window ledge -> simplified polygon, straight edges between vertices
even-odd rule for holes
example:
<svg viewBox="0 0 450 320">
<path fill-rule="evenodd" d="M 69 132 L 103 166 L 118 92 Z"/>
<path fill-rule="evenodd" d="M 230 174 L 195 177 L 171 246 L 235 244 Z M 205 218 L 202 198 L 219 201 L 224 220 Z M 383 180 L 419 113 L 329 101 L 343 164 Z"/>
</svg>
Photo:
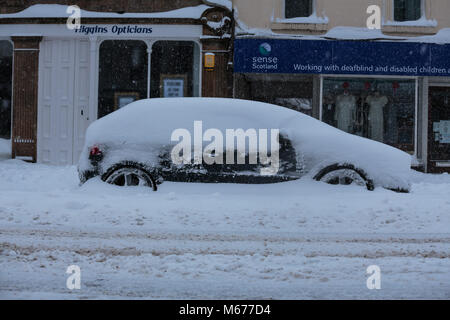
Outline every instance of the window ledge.
<svg viewBox="0 0 450 320">
<path fill-rule="evenodd" d="M 277 18 L 272 20 L 272 23 L 289 24 L 328 24 L 329 20 L 328 21 L 328 17 L 319 17 L 315 14 L 310 15 L 312 16 L 306 17 L 287 18 L 281 19 L 283 18 Z"/>
<path fill-rule="evenodd" d="M 328 30 L 328 21 L 329 23 L 328 17 L 318 17 L 316 13 L 314 13 L 308 17 L 284 18 L 278 18 L 272 19 L 271 30 L 287 30 L 294 31 L 299 30 L 317 32 L 322 32 Z"/>
<path fill-rule="evenodd" d="M 399 27 L 418 27 L 435 28 L 439 25 L 438 24 L 436 20 L 429 20 L 424 17 L 420 18 L 421 19 L 410 21 L 390 21 L 390 20 L 383 23 L 383 26 L 388 26 L 388 27 L 392 26 Z"/>
<path fill-rule="evenodd" d="M 438 30 L 438 24 L 436 20 L 430 20 L 423 16 L 420 19 L 412 21 L 387 21 L 383 23 L 382 28 L 383 32 L 390 33 L 415 34 L 418 35 L 422 35 L 435 34 Z"/>
<path fill-rule="evenodd" d="M 423 35 L 433 35 L 437 33 L 438 29 L 439 28 L 431 26 L 413 25 L 406 25 L 400 24 L 386 25 L 386 24 L 382 26 L 382 32 L 388 34 L 400 34 Z"/>
</svg>

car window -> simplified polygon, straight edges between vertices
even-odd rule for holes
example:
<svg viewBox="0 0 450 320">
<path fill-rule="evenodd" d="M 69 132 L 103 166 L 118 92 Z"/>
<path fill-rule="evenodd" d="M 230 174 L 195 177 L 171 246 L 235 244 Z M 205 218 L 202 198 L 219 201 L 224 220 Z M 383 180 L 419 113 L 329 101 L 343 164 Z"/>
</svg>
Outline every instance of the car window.
<svg viewBox="0 0 450 320">
<path fill-rule="evenodd" d="M 237 164 L 238 151 L 234 149 L 234 164 L 226 164 L 226 156 L 217 154 L 213 151 L 210 156 L 223 156 L 223 164 L 209 164 L 204 161 L 204 158 L 201 165 L 188 164 L 178 165 L 172 163 L 171 156 L 171 150 L 167 146 L 166 148 L 162 148 L 159 157 L 161 166 L 166 169 L 175 170 L 178 172 L 196 172 L 202 174 L 224 174 L 255 175 L 259 174 L 264 167 L 261 163 L 259 157 L 257 157 L 257 164 L 250 164 L 250 156 L 247 151 L 245 155 L 245 164 Z M 297 157 L 296 152 L 290 140 L 282 135 L 279 135 L 279 142 L 280 147 L 279 152 L 279 157 L 280 161 L 278 174 L 292 173 L 296 171 L 297 165 Z M 193 150 L 191 154 L 193 157 Z"/>
</svg>

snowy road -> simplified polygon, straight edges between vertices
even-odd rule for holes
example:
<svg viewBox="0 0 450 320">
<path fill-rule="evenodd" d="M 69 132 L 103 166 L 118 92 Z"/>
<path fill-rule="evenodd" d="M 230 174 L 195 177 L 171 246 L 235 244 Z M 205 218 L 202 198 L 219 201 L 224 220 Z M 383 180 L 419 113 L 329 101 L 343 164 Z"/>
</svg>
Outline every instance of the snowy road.
<svg viewBox="0 0 450 320">
<path fill-rule="evenodd" d="M 450 299 L 450 175 L 431 176 L 414 174 L 415 183 L 410 194 L 399 194 L 384 190 L 367 191 L 354 186 L 340 187 L 304 180 L 272 185 L 253 185 L 164 183 L 156 193 L 144 188 L 121 188 L 107 185 L 96 179 L 79 188 L 75 167 L 53 167 L 9 160 L 0 162 L 0 298 L 135 298 L 204 299 L 214 298 L 263 299 L 424 298 Z M 368 290 L 366 286 L 366 267 L 377 264 L 381 270 L 381 290 Z M 77 264 L 81 269 L 81 290 L 66 289 L 66 267 Z"/>
</svg>

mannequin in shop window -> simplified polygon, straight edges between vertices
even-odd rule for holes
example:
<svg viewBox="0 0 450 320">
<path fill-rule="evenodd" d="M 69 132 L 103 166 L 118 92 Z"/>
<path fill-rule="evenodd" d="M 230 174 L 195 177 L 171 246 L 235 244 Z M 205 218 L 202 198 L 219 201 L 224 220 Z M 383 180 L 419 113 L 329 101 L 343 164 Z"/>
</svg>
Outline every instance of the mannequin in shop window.
<svg viewBox="0 0 450 320">
<path fill-rule="evenodd" d="M 369 133 L 369 138 L 383 143 L 384 129 L 384 108 L 388 103 L 388 98 L 381 94 L 379 90 L 375 90 L 375 92 L 367 97 L 366 101 L 369 106 L 369 124 L 370 128 Z"/>
<path fill-rule="evenodd" d="M 369 134 L 368 126 L 369 106 L 366 101 L 368 96 L 368 93 L 371 87 L 371 83 L 367 81 L 364 84 L 365 90 L 361 92 L 358 98 L 356 115 L 355 132 L 356 134 L 367 138 Z"/>
<path fill-rule="evenodd" d="M 323 108 L 322 115 L 322 121 L 330 125 L 335 126 L 336 126 L 336 124 L 334 119 L 336 104 L 335 106 L 334 97 L 330 94 L 323 96 L 323 101 L 322 110 Z"/>
<path fill-rule="evenodd" d="M 353 133 L 360 136 L 364 136 L 365 122 L 366 117 L 365 112 L 365 107 L 366 103 L 365 101 L 367 96 L 364 92 L 357 96 L 357 101 L 355 115 L 355 119 Z"/>
<path fill-rule="evenodd" d="M 338 128 L 346 132 L 353 133 L 354 125 L 356 118 L 356 100 L 355 96 L 351 95 L 348 89 L 349 85 L 346 81 L 343 85 L 344 90 L 343 94 L 336 96 L 336 107 L 334 120 L 336 121 Z"/>
</svg>

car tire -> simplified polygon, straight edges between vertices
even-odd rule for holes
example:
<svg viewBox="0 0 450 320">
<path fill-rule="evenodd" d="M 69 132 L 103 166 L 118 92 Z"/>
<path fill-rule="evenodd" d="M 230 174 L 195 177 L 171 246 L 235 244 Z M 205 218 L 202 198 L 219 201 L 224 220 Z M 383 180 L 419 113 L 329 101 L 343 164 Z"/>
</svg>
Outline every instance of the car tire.
<svg viewBox="0 0 450 320">
<path fill-rule="evenodd" d="M 108 169 L 106 173 L 102 175 L 102 180 L 107 183 L 119 186 L 144 186 L 149 187 L 153 189 L 153 191 L 157 191 L 157 184 L 155 180 L 150 173 L 146 170 L 144 166 L 136 163 L 129 162 L 129 163 L 115 165 Z"/>
<path fill-rule="evenodd" d="M 374 191 L 374 185 L 372 180 L 368 179 L 364 171 L 350 164 L 334 164 L 324 168 L 317 173 L 314 177 L 315 180 L 325 182 L 331 184 L 335 184 L 348 185 L 354 183 L 358 185 L 364 186 L 370 191 Z"/>
</svg>

